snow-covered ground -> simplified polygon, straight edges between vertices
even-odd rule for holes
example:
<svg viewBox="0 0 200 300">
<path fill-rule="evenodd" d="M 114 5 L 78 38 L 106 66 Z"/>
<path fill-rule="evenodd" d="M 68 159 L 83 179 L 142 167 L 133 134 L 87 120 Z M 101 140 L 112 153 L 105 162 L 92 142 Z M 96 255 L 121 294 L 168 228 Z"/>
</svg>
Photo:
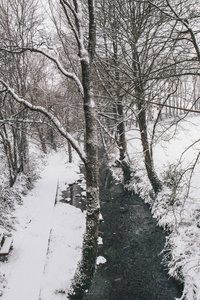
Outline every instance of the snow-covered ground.
<svg viewBox="0 0 200 300">
<path fill-rule="evenodd" d="M 85 225 L 85 215 L 78 208 L 59 202 L 54 206 L 55 202 L 56 190 L 59 198 L 60 189 L 65 189 L 67 184 L 72 183 L 79 178 L 79 169 L 77 164 L 69 164 L 65 163 L 65 156 L 61 153 L 49 155 L 47 163 L 42 172 L 41 177 L 36 183 L 34 188 L 23 200 L 24 204 L 17 206 L 15 214 L 19 222 L 15 232 L 13 232 L 13 249 L 11 252 L 7 263 L 0 263 L 1 276 L 5 277 L 0 288 L 3 293 L 2 300 L 36 300 L 40 299 L 45 300 L 67 298 L 62 292 L 70 287 L 70 281 L 73 277 L 77 263 L 81 256 L 81 251 L 82 237 Z M 48 248 L 49 235 L 50 237 L 50 247 Z M 59 184 L 59 190 L 56 189 Z"/>
</svg>

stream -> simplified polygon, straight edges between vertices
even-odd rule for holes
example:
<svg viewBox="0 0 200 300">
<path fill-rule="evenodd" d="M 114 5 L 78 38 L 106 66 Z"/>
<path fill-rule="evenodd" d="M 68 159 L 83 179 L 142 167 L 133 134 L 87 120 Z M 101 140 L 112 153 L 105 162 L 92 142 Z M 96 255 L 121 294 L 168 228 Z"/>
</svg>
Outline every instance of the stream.
<svg viewBox="0 0 200 300">
<path fill-rule="evenodd" d="M 182 285 L 169 278 L 167 271 L 161 263 L 162 259 L 161 251 L 163 250 L 165 242 L 165 235 L 161 228 L 156 225 L 156 221 L 152 218 L 149 207 L 144 201 L 134 194 L 124 191 L 123 185 L 113 179 L 111 179 L 105 190 L 104 184 L 101 185 L 100 190 L 101 213 L 103 217 L 103 221 L 100 224 L 99 236 L 103 239 L 103 244 L 99 246 L 98 256 L 102 256 L 106 259 L 106 263 L 98 265 L 90 290 L 84 296 L 83 300 L 171 300 L 181 296 L 182 292 Z M 85 201 L 84 192 L 81 181 L 70 186 L 67 191 L 63 191 L 63 200 L 62 200 L 83 210 L 85 209 Z"/>
</svg>

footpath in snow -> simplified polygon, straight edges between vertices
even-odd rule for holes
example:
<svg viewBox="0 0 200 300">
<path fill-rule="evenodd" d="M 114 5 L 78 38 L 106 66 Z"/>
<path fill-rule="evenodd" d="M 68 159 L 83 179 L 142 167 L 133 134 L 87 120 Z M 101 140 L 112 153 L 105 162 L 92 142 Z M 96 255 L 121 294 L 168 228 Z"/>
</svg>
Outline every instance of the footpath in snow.
<svg viewBox="0 0 200 300">
<path fill-rule="evenodd" d="M 84 231 L 85 217 L 81 210 L 66 204 L 60 202 L 54 207 L 56 194 L 58 184 L 61 188 L 65 189 L 67 184 L 71 183 L 79 178 L 78 169 L 77 165 L 64 163 L 65 158 L 59 152 L 50 156 L 47 164 L 41 174 L 41 178 L 37 182 L 34 189 L 23 199 L 24 204 L 17 207 L 15 215 L 19 221 L 16 230 L 13 234 L 13 249 L 11 252 L 7 263 L 0 263 L 1 273 L 5 278 L 2 300 L 40 300 L 61 299 L 62 293 L 56 292 L 70 286 L 70 281 L 73 276 L 76 266 L 81 254 L 82 235 Z M 50 247 L 47 246 L 50 239 Z"/>
</svg>

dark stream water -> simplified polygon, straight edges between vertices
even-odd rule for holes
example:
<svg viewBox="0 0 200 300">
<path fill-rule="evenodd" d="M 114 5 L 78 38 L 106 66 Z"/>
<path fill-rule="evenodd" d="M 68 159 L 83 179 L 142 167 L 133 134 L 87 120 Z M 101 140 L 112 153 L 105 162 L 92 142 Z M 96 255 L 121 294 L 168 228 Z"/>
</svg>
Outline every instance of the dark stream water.
<svg viewBox="0 0 200 300">
<path fill-rule="evenodd" d="M 84 296 L 84 300 L 170 300 L 181 296 L 182 286 L 173 280 L 168 278 L 167 270 L 161 265 L 162 257 L 160 254 L 164 246 L 165 240 L 165 235 L 161 229 L 156 226 L 156 222 L 152 217 L 148 205 L 137 196 L 124 191 L 123 186 L 112 179 L 106 189 L 102 185 L 100 191 L 101 211 L 104 220 L 100 225 L 100 230 L 99 234 L 103 239 L 103 245 L 100 245 L 98 254 L 106 258 L 107 262 L 98 266 L 92 285 L 88 293 Z M 80 196 L 82 190 L 79 183 L 69 187 L 68 191 L 63 192 L 63 200 L 82 209 L 85 209 L 85 198 Z"/>
</svg>

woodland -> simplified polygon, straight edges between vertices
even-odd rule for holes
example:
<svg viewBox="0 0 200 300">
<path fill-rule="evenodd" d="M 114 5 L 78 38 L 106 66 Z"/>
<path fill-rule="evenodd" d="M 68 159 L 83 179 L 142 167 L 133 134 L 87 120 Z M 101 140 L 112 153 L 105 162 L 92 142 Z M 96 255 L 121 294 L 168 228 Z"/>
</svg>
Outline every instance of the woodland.
<svg viewBox="0 0 200 300">
<path fill-rule="evenodd" d="M 37 177 L 37 173 L 30 152 L 31 147 L 38 147 L 43 155 L 63 147 L 67 149 L 68 160 L 72 163 L 74 150 L 86 168 L 86 225 L 82 253 L 82 260 L 75 276 L 72 299 L 78 299 L 90 285 L 92 276 L 95 270 L 100 209 L 99 198 L 99 167 L 101 163 L 98 154 L 102 148 L 106 158 L 122 170 L 124 186 L 130 189 L 140 181 L 128 149 L 129 133 L 133 129 L 131 140 L 134 145 L 134 131 L 136 132 L 142 146 L 142 162 L 150 188 L 148 192 L 149 201 L 155 212 L 159 205 L 174 208 L 179 200 L 181 190 L 184 201 L 188 197 L 194 172 L 199 162 L 199 150 L 189 166 L 182 166 L 182 157 L 186 151 L 200 145 L 198 135 L 181 155 L 176 165 L 168 164 L 163 178 L 158 174 L 154 153 L 155 145 L 161 142 L 167 145 L 174 139 L 177 126 L 181 125 L 188 116 L 199 117 L 200 107 L 199 94 L 200 58 L 200 42 L 199 38 L 200 18 L 199 1 L 177 0 L 114 0 L 110 1 L 100 0 L 0 0 L 0 163 L 1 167 L 0 182 L 0 229 L 7 233 L 14 227 L 11 216 L 16 201 L 21 202 L 20 195 L 14 188 L 19 181 L 23 182 L 23 193 L 32 188 Z M 190 290 L 185 289 L 182 299 L 199 299 L 194 284 Z M 184 280 L 178 265 L 172 276 Z M 199 211 L 196 211 L 195 220 L 198 224 Z M 113 153 L 117 153 L 117 160 L 112 161 Z M 173 231 L 175 227 L 172 223 L 167 229 Z M 163 197 L 163 191 L 167 190 L 168 197 Z"/>
</svg>

